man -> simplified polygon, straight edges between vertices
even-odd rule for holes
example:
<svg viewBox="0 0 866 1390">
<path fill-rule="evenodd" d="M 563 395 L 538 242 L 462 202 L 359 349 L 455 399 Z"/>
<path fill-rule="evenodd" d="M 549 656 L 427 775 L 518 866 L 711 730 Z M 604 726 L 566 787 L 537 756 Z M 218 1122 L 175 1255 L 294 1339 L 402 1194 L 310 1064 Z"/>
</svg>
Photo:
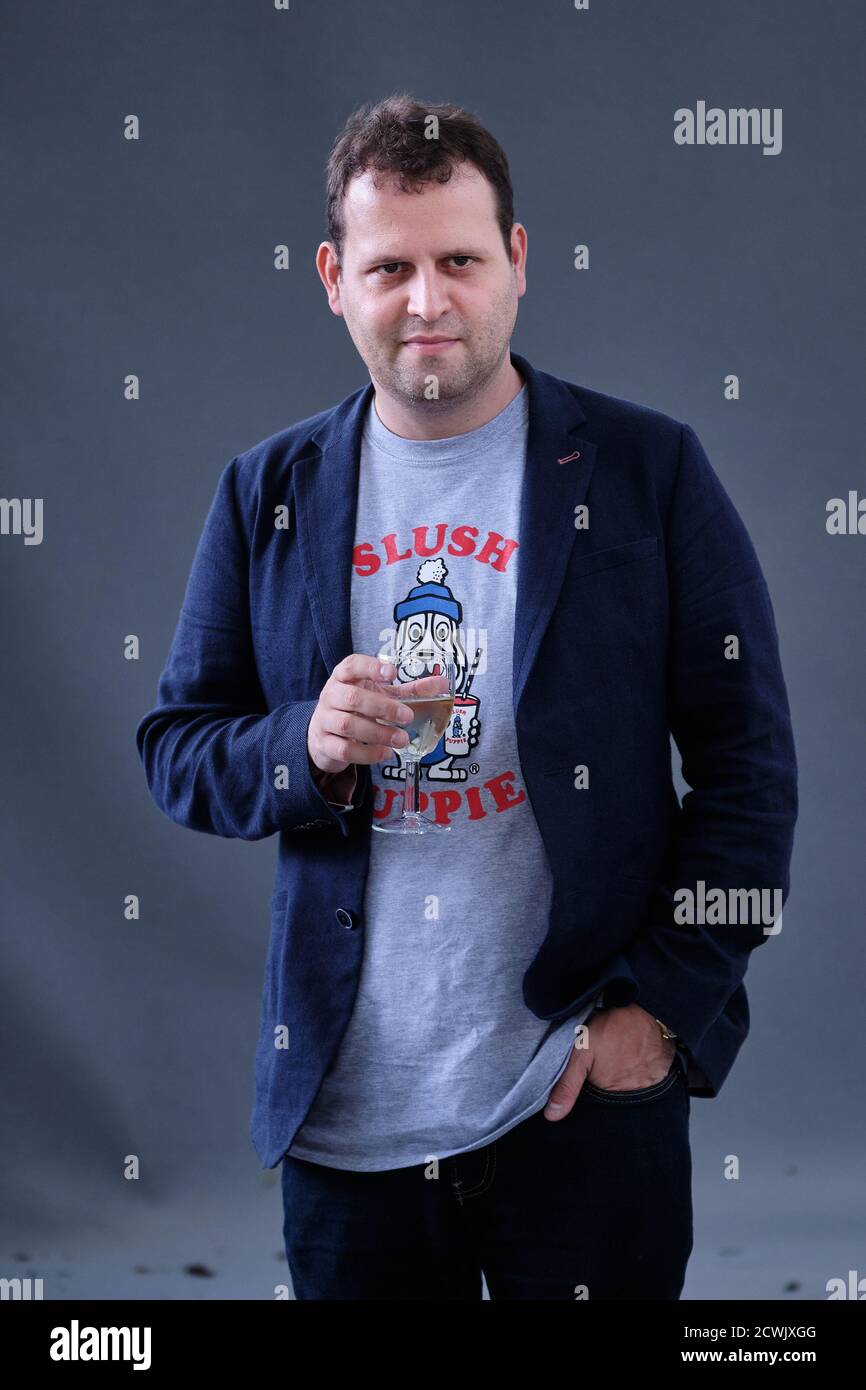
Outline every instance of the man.
<svg viewBox="0 0 866 1390">
<path fill-rule="evenodd" d="M 137 740 L 155 802 L 178 823 L 201 831 L 252 840 L 279 832 L 279 857 L 256 1062 L 251 1136 L 263 1166 L 283 1164 L 284 1234 L 296 1298 L 480 1298 L 482 1269 L 492 1299 L 679 1298 L 692 1242 L 689 1095 L 717 1096 L 750 1026 L 743 978 L 751 950 L 774 933 L 787 892 L 797 801 L 795 753 L 770 596 L 748 534 L 691 428 L 653 410 L 557 379 L 509 349 L 519 298 L 525 292 L 526 228 L 515 222 L 506 156 L 470 113 L 400 96 L 355 113 L 335 145 L 328 166 L 328 234 L 316 258 L 331 310 L 343 318 L 372 381 L 340 403 L 255 445 L 224 468 L 194 561 L 157 705 L 140 723 Z M 420 809 L 451 832 L 413 836 L 371 833 L 401 803 L 405 719 L 389 681 L 405 694 L 441 690 L 440 669 L 458 652 L 463 677 L 449 727 L 422 768 Z M 711 891 L 736 903 L 774 893 L 772 917 L 705 910 Z M 671 781 L 671 733 L 691 789 L 680 805 Z M 397 661 L 381 670 L 376 653 L 392 637 Z"/>
</svg>

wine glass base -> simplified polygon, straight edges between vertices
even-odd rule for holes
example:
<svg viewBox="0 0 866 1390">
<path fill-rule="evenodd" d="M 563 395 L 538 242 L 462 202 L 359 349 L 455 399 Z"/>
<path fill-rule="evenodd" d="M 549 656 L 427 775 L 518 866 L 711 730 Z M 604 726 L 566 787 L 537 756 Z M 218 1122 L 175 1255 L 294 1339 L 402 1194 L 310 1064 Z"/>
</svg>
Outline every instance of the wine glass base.
<svg viewBox="0 0 866 1390">
<path fill-rule="evenodd" d="M 381 821 L 372 821 L 372 829 L 379 832 L 412 835 L 447 832 L 451 829 L 450 825 L 440 824 L 419 813 L 392 815 Z"/>
</svg>

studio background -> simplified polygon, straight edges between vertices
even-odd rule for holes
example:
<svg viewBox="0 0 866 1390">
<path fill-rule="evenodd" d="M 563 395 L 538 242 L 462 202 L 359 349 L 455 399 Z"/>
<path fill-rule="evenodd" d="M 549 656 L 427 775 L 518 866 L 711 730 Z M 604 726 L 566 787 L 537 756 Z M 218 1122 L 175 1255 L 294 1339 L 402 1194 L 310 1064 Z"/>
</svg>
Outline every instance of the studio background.
<svg viewBox="0 0 866 1390">
<path fill-rule="evenodd" d="M 42 544 L 0 535 L 5 657 L 1 699 L 4 959 L 0 1276 L 43 1277 L 45 1298 L 269 1299 L 288 1276 L 282 1244 L 279 1169 L 262 1171 L 247 1135 L 276 839 L 245 843 L 184 831 L 156 810 L 134 745 L 135 724 L 154 702 L 198 537 L 224 465 L 259 440 L 342 399 L 369 379 L 342 322 L 330 313 L 312 259 L 325 234 L 323 169 L 332 141 L 352 109 L 398 90 L 470 107 L 509 155 L 517 217 L 528 229 L 527 282 L 512 345 L 542 371 L 664 411 L 694 427 L 752 537 L 773 598 L 800 768 L 800 809 L 783 930 L 754 955 L 747 977 L 752 1030 L 717 1100 L 691 1099 L 695 1242 L 683 1298 L 825 1299 L 826 1280 L 864 1268 L 863 955 L 864 726 L 863 537 L 827 535 L 827 500 L 863 489 L 864 294 L 862 268 L 864 10 L 857 0 L 621 3 L 393 3 L 251 3 L 48 3 L 7 12 L 2 103 L 7 214 L 0 229 L 5 308 L 3 496 L 45 499 Z M 783 149 L 675 145 L 674 111 L 697 105 L 783 109 Z M 123 1178 L 125 1155 L 140 1156 L 141 1179 Z M 141 920 L 124 919 L 128 893 L 141 898 Z M 123 399 L 127 374 L 140 377 L 140 400 Z M 574 269 L 574 246 L 589 246 L 589 270 Z M 290 269 L 274 269 L 274 247 L 289 246 Z M 739 376 L 740 400 L 724 399 L 724 378 Z M 140 660 L 123 658 L 127 635 L 140 638 Z M 127 115 L 140 118 L 140 139 L 123 138 Z M 726 1156 L 739 1156 L 740 1179 L 724 1179 Z"/>
</svg>

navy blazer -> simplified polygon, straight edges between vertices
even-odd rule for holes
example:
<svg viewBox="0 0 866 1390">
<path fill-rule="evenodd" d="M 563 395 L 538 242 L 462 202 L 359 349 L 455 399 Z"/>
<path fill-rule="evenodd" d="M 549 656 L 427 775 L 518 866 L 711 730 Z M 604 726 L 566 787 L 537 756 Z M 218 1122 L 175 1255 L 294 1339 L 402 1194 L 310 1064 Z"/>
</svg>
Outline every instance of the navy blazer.
<svg viewBox="0 0 866 1390">
<path fill-rule="evenodd" d="M 520 522 L 513 660 L 513 711 L 524 783 L 555 882 L 546 937 L 522 979 L 525 1005 L 541 1019 L 558 1020 L 576 1012 L 603 988 L 606 1007 L 638 1003 L 679 1035 L 689 1060 L 692 1094 L 716 1097 L 749 1030 L 744 978 L 751 950 L 769 938 L 762 924 L 682 925 L 673 918 L 678 887 L 779 890 L 786 901 L 798 799 L 795 749 L 771 598 L 749 535 L 691 427 L 657 411 L 560 380 L 510 353 L 528 385 L 529 435 Z M 199 541 L 155 707 L 140 721 L 135 735 L 151 795 L 167 817 L 193 830 L 248 840 L 280 834 L 257 1050 L 250 1136 L 263 1167 L 276 1167 L 304 1120 L 349 1024 L 364 950 L 364 900 L 373 813 L 370 767 L 361 766 L 352 810 L 337 810 L 313 782 L 306 747 L 307 727 L 329 673 L 355 646 L 349 623 L 361 424 L 374 390 L 370 383 L 335 406 L 267 438 L 225 465 Z M 671 734 L 690 790 L 679 803 L 672 780 Z M 724 655 L 731 634 L 740 639 L 738 660 Z"/>
</svg>

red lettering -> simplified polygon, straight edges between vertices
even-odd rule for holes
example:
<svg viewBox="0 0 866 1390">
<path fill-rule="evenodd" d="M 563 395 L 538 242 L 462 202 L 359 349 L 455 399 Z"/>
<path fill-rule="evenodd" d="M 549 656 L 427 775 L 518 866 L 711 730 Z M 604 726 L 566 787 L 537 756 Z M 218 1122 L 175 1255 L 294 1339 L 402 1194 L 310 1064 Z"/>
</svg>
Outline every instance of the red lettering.
<svg viewBox="0 0 866 1390">
<path fill-rule="evenodd" d="M 491 567 L 501 572 L 505 571 L 509 557 L 518 546 L 518 542 L 514 540 L 507 540 L 496 532 L 490 532 L 482 549 L 475 557 L 478 562 L 487 563 L 490 555 L 498 555 L 491 563 Z"/>
<path fill-rule="evenodd" d="M 430 794 L 435 807 L 435 822 L 441 824 L 448 824 L 450 820 L 450 813 L 457 810 L 461 802 L 460 792 L 449 790 L 436 790 Z"/>
<path fill-rule="evenodd" d="M 432 547 L 426 544 L 426 535 L 429 528 L 425 526 L 417 526 L 413 530 L 415 552 L 420 556 L 427 557 L 434 555 L 442 548 L 447 530 L 447 523 L 439 523 L 437 527 L 437 537 L 435 543 Z"/>
<path fill-rule="evenodd" d="M 379 819 L 384 819 L 394 811 L 395 807 L 395 803 L 399 802 L 402 808 L 402 788 L 380 788 L 374 782 L 374 791 L 376 797 L 381 789 L 384 796 L 384 807 L 380 810 L 374 805 L 373 812 L 374 816 Z"/>
<path fill-rule="evenodd" d="M 401 555 L 396 552 L 396 533 L 392 533 L 382 538 L 382 543 L 385 549 L 388 565 L 392 564 L 397 561 L 410 558 L 412 554 L 411 548 Z"/>
<path fill-rule="evenodd" d="M 466 799 L 470 809 L 469 820 L 475 820 L 483 818 L 487 815 L 481 804 L 480 797 L 480 788 L 474 785 L 466 788 Z"/>
<path fill-rule="evenodd" d="M 364 543 L 356 546 L 353 551 L 353 564 L 357 573 L 362 576 L 373 575 L 381 566 L 381 561 L 373 552 L 373 547 L 371 543 Z"/>
<path fill-rule="evenodd" d="M 517 796 L 513 796 L 513 789 L 505 786 L 506 782 L 514 780 L 515 772 L 507 771 L 483 784 L 492 794 L 496 803 L 496 810 L 499 812 L 511 806 L 519 804 L 526 799 L 526 793 L 522 789 Z"/>
<path fill-rule="evenodd" d="M 481 798 L 482 787 L 471 785 L 459 790 L 455 787 L 436 788 L 429 793 L 419 789 L 418 809 L 423 815 L 432 802 L 435 813 L 434 818 L 437 824 L 447 824 L 460 815 L 465 807 L 467 821 L 477 821 L 485 818 L 487 814 Z M 491 794 L 497 812 L 519 805 L 527 799 L 525 791 L 514 789 L 515 772 L 506 771 L 483 783 L 483 787 Z M 401 813 L 403 806 L 403 787 L 401 778 L 400 785 L 384 787 L 374 782 L 374 817 L 381 820 L 388 816 Z"/>
<path fill-rule="evenodd" d="M 448 553 L 455 555 L 471 555 L 475 547 L 475 541 L 478 535 L 478 529 L 473 526 L 462 526 L 455 527 L 452 533 L 452 540 L 448 547 Z"/>
<path fill-rule="evenodd" d="M 481 550 L 475 555 L 479 533 L 478 528 L 468 525 L 457 525 L 452 530 L 446 553 L 456 556 L 474 556 L 479 562 L 488 564 L 499 572 L 505 572 L 511 556 L 520 544 L 515 539 L 507 539 L 495 531 L 489 532 Z M 404 551 L 400 552 L 397 534 L 392 532 L 380 539 L 387 566 L 410 559 L 415 555 L 426 558 L 442 552 L 448 532 L 448 523 L 436 523 L 435 528 L 427 524 L 412 527 L 412 544 Z M 353 549 L 352 558 L 356 573 L 365 577 L 375 574 L 381 566 L 373 542 L 358 543 Z"/>
</svg>

